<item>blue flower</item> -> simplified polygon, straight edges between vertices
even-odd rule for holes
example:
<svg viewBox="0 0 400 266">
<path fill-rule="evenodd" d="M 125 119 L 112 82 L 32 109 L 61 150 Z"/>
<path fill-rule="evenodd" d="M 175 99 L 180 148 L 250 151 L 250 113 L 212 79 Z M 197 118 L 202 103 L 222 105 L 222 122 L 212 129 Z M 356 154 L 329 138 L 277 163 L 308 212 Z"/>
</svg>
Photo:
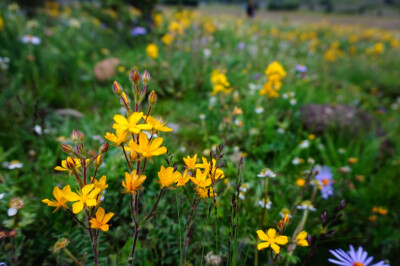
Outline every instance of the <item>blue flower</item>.
<svg viewBox="0 0 400 266">
<path fill-rule="evenodd" d="M 371 264 L 373 257 L 368 257 L 368 252 L 364 251 L 362 247 L 359 247 L 357 251 L 354 249 L 352 245 L 350 245 L 350 251 L 345 252 L 341 249 L 331 250 L 328 251 L 336 257 L 336 259 L 329 259 L 327 260 L 333 264 L 334 264 L 342 266 L 389 266 L 391 265 L 387 264 L 383 261 L 378 262 L 374 264 Z"/>
<path fill-rule="evenodd" d="M 142 35 L 146 35 L 147 31 L 145 28 L 137 26 L 138 27 L 133 28 L 130 32 L 131 35 L 135 37 L 138 36 Z"/>
<path fill-rule="evenodd" d="M 318 181 L 320 190 L 321 190 L 322 198 L 326 199 L 333 195 L 333 186 L 332 188 L 333 180 L 333 175 L 330 168 L 327 166 L 322 166 L 324 167 L 317 168 L 318 174 L 314 178 Z"/>
</svg>

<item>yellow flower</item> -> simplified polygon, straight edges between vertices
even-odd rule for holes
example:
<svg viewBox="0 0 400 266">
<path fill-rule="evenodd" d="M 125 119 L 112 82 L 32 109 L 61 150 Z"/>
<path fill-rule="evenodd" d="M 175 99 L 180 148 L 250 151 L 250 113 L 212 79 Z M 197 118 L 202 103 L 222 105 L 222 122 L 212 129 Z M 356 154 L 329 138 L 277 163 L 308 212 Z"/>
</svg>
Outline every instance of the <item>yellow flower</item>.
<svg viewBox="0 0 400 266">
<path fill-rule="evenodd" d="M 162 122 L 161 118 L 160 120 L 155 119 L 154 117 L 148 116 L 146 121 L 151 127 L 150 129 L 152 130 L 164 132 L 170 132 L 174 130 L 170 128 L 169 129 L 166 125 L 165 127 L 166 122 Z"/>
<path fill-rule="evenodd" d="M 213 90 L 210 94 L 214 95 L 220 92 L 227 94 L 232 92 L 233 88 L 231 88 L 226 76 L 221 70 L 217 69 L 215 69 L 211 74 L 211 79 L 210 79 L 213 86 Z"/>
<path fill-rule="evenodd" d="M 53 193 L 55 200 L 43 199 L 42 202 L 52 207 L 56 207 L 56 208 L 53 212 L 57 211 L 60 207 L 64 207 L 64 208 L 68 209 L 67 202 L 69 201 L 65 198 L 65 194 L 71 192 L 70 186 L 68 185 L 61 190 L 56 186 L 54 187 L 53 192 Z"/>
<path fill-rule="evenodd" d="M 107 231 L 109 230 L 109 226 L 107 223 L 114 215 L 115 214 L 111 212 L 106 214 L 105 213 L 104 209 L 101 207 L 99 207 L 96 213 L 96 218 L 92 218 L 89 222 L 91 223 L 91 228 L 95 229 L 99 229 L 103 231 Z"/>
<path fill-rule="evenodd" d="M 205 198 L 217 196 L 217 193 L 214 193 L 213 187 L 205 188 L 200 187 L 196 187 L 196 191 L 198 195 L 202 198 Z"/>
<path fill-rule="evenodd" d="M 177 185 L 175 186 L 183 186 L 189 181 L 190 177 L 187 172 L 188 170 L 186 169 L 183 174 L 178 177 L 177 180 Z"/>
<path fill-rule="evenodd" d="M 141 132 L 139 135 L 139 144 L 138 144 L 134 141 L 130 141 L 129 145 L 131 149 L 132 149 L 138 153 L 142 154 L 143 157 L 148 158 L 152 163 L 152 156 L 158 156 L 166 153 L 167 152 L 167 148 L 163 146 L 164 147 L 160 147 L 163 141 L 163 138 L 159 137 L 155 139 L 152 140 L 152 142 L 149 142 L 145 133 Z"/>
<path fill-rule="evenodd" d="M 100 193 L 100 189 L 94 189 L 94 184 L 84 186 L 81 190 L 76 191 L 78 192 L 76 193 L 70 191 L 64 194 L 64 196 L 69 200 L 67 201 L 73 202 L 78 201 L 72 205 L 74 214 L 81 212 L 84 207 L 85 204 L 87 207 L 95 206 L 97 205 L 96 196 Z"/>
<path fill-rule="evenodd" d="M 196 178 L 190 177 L 191 181 L 199 187 L 200 187 L 204 188 L 209 186 L 213 183 L 212 182 L 211 178 L 207 178 L 208 174 L 207 171 L 202 172 L 200 169 L 197 169 L 196 172 Z"/>
<path fill-rule="evenodd" d="M 257 231 L 258 236 L 262 241 L 266 241 L 267 242 L 259 243 L 257 246 L 258 250 L 259 250 L 270 247 L 273 249 L 276 254 L 280 254 L 280 247 L 277 245 L 284 245 L 288 243 L 288 237 L 286 236 L 277 236 L 276 234 L 276 230 L 272 228 L 269 228 L 266 234 L 264 231 L 260 230 Z"/>
<path fill-rule="evenodd" d="M 286 77 L 287 74 L 286 73 L 283 67 L 279 62 L 275 61 L 271 63 L 266 67 L 265 74 L 268 76 L 275 74 L 279 75 L 282 78 Z"/>
<path fill-rule="evenodd" d="M 171 21 L 171 22 L 168 27 L 168 29 L 171 33 L 181 35 L 183 32 L 183 28 L 181 24 L 179 22 L 175 21 Z"/>
<path fill-rule="evenodd" d="M 302 178 L 298 178 L 300 179 L 297 179 L 296 184 L 298 186 L 303 187 L 305 185 L 306 181 L 306 180 Z"/>
<path fill-rule="evenodd" d="M 187 156 L 187 158 L 183 158 L 184 161 L 186 165 L 189 170 L 193 170 L 197 168 L 196 167 L 197 154 L 195 155 L 191 158 L 190 156 Z"/>
<path fill-rule="evenodd" d="M 171 188 L 172 188 L 171 185 L 176 183 L 179 178 L 182 175 L 178 172 L 174 172 L 174 168 L 172 167 L 164 168 L 164 166 L 161 166 L 161 168 L 159 172 L 158 173 L 159 180 L 157 180 L 155 181 L 161 185 L 161 188 L 166 188 L 164 187 Z"/>
<path fill-rule="evenodd" d="M 152 128 L 151 125 L 147 124 L 138 124 L 138 123 L 142 118 L 144 113 L 140 112 L 135 112 L 131 115 L 130 115 L 128 119 L 121 115 L 115 115 L 114 117 L 114 121 L 117 122 L 113 124 L 113 128 L 117 130 L 120 130 L 124 132 L 129 132 L 137 134 L 142 130 L 149 130 Z"/>
<path fill-rule="evenodd" d="M 91 178 L 92 182 L 94 185 L 94 189 L 99 189 L 100 191 L 100 192 L 105 189 L 109 187 L 108 186 L 106 183 L 106 176 L 102 176 L 99 180 L 94 179 L 93 177 Z"/>
<path fill-rule="evenodd" d="M 127 193 L 136 194 L 138 190 L 144 189 L 142 188 L 144 187 L 140 187 L 145 180 L 146 180 L 146 176 L 144 175 L 138 175 L 136 170 L 133 170 L 130 174 L 127 172 L 125 172 L 125 181 L 122 182 L 122 186 L 126 189 L 121 193 Z"/>
<path fill-rule="evenodd" d="M 210 178 L 221 179 L 225 177 L 224 173 L 221 169 L 217 168 L 216 167 L 216 160 L 214 159 L 212 159 L 212 168 L 211 166 L 211 162 L 209 163 L 205 157 L 202 157 L 202 164 L 196 164 L 195 167 L 198 168 L 204 169 L 207 174 L 208 172 L 208 174 Z"/>
<path fill-rule="evenodd" d="M 61 165 L 54 168 L 55 170 L 60 171 L 68 171 L 69 176 L 70 175 L 75 171 L 78 173 L 80 173 L 78 169 L 80 166 L 81 168 L 80 160 L 78 159 L 72 159 L 71 157 L 67 157 L 67 159 L 66 160 L 62 160 Z"/>
<path fill-rule="evenodd" d="M 164 44 L 168 46 L 172 43 L 174 39 L 172 35 L 168 33 L 164 35 L 163 36 L 161 39 L 161 40 Z"/>
<path fill-rule="evenodd" d="M 158 56 L 158 47 L 154 44 L 148 44 L 146 48 L 146 52 L 148 56 L 154 59 L 156 59 Z"/>
<path fill-rule="evenodd" d="M 3 30 L 4 26 L 4 22 L 0 13 L 0 30 Z"/>
<path fill-rule="evenodd" d="M 154 25 L 156 28 L 160 26 L 163 20 L 162 14 L 158 13 L 156 14 L 154 14 L 153 17 Z"/>
<path fill-rule="evenodd" d="M 116 134 L 112 133 L 106 132 L 105 138 L 110 141 L 114 143 L 115 146 L 120 146 L 125 142 L 127 141 L 127 131 L 120 130 L 116 130 Z"/>
<path fill-rule="evenodd" d="M 307 246 L 309 245 L 307 239 L 306 241 L 307 233 L 308 232 L 303 231 L 299 233 L 296 237 L 296 239 L 297 245 L 302 246 Z"/>
</svg>

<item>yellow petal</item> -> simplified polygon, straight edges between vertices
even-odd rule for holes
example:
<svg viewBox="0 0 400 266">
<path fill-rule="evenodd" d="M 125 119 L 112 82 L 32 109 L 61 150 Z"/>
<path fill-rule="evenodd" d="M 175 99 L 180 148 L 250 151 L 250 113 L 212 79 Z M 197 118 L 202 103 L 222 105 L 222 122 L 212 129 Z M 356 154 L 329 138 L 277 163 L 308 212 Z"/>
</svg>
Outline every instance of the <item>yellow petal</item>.
<svg viewBox="0 0 400 266">
<path fill-rule="evenodd" d="M 280 253 L 280 247 L 279 246 L 275 244 L 271 244 L 271 247 L 277 255 L 278 254 Z"/>
<path fill-rule="evenodd" d="M 61 171 L 65 171 L 69 170 L 60 166 L 58 166 L 54 168 L 56 170 Z"/>
<path fill-rule="evenodd" d="M 103 221 L 103 223 L 107 223 L 114 215 L 115 214 L 111 212 L 109 213 L 108 213 L 104 216 Z"/>
<path fill-rule="evenodd" d="M 272 228 L 270 228 L 267 233 L 268 237 L 272 239 L 274 239 L 276 235 L 276 230 Z"/>
<path fill-rule="evenodd" d="M 124 116 L 117 114 L 119 115 L 114 115 L 114 117 L 113 118 L 116 123 L 122 125 L 126 126 L 128 125 L 128 121 Z"/>
<path fill-rule="evenodd" d="M 150 145 L 150 150 L 155 150 L 160 147 L 163 141 L 163 138 L 158 138 L 154 139 Z"/>
<path fill-rule="evenodd" d="M 262 242 L 264 243 L 260 243 L 257 245 L 257 249 L 259 250 L 264 249 L 269 247 L 269 242 Z"/>
<path fill-rule="evenodd" d="M 71 202 L 80 200 L 80 197 L 75 193 L 71 191 L 67 192 L 69 193 L 64 193 L 64 197 L 69 201 L 71 201 Z"/>
<path fill-rule="evenodd" d="M 153 151 L 152 152 L 152 156 L 157 156 L 167 153 L 167 151 L 168 151 L 166 147 L 162 146 L 164 147 L 161 147 Z"/>
<path fill-rule="evenodd" d="M 89 199 L 86 201 L 86 205 L 90 207 L 92 206 L 96 206 L 97 204 L 97 203 L 96 199 Z"/>
<path fill-rule="evenodd" d="M 86 195 L 93 189 L 94 185 L 95 184 L 91 184 L 84 186 L 82 189 L 82 194 L 85 195 Z"/>
<path fill-rule="evenodd" d="M 100 221 L 103 221 L 104 216 L 105 212 L 103 208 L 101 207 L 99 207 L 96 213 L 96 219 Z"/>
<path fill-rule="evenodd" d="M 266 235 L 264 231 L 260 230 L 257 230 L 257 234 L 260 239 L 264 241 L 268 241 L 269 239 L 267 235 Z"/>
<path fill-rule="evenodd" d="M 80 212 L 81 211 L 82 211 L 84 205 L 82 201 L 80 201 L 73 204 L 73 212 L 76 214 Z"/>
<path fill-rule="evenodd" d="M 277 244 L 284 245 L 288 243 L 288 237 L 286 236 L 278 236 L 275 240 L 275 241 Z"/>
<path fill-rule="evenodd" d="M 101 230 L 106 232 L 107 231 L 109 230 L 109 225 L 107 224 L 103 225 L 100 227 Z"/>
</svg>

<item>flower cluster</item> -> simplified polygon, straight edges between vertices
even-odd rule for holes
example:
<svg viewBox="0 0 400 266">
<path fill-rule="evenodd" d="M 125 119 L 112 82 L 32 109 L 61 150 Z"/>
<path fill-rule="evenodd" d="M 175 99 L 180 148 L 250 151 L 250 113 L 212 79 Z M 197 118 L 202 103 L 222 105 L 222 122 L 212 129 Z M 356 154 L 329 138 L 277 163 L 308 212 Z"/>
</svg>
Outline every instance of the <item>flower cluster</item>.
<svg viewBox="0 0 400 266">
<path fill-rule="evenodd" d="M 216 69 L 211 73 L 211 77 L 210 80 L 212 84 L 213 88 L 213 91 L 210 93 L 213 95 L 220 93 L 228 94 L 232 92 L 233 88 L 232 89 L 231 85 L 227 79 L 227 78 L 223 71 L 219 70 L 220 69 Z"/>
<path fill-rule="evenodd" d="M 282 79 L 286 77 L 286 73 L 283 67 L 279 62 L 275 61 L 268 65 L 265 71 L 266 77 L 267 77 L 267 81 L 264 85 L 260 91 L 260 95 L 266 95 L 270 98 L 276 98 L 280 95 L 278 93 L 281 88 L 282 84 Z"/>
</svg>

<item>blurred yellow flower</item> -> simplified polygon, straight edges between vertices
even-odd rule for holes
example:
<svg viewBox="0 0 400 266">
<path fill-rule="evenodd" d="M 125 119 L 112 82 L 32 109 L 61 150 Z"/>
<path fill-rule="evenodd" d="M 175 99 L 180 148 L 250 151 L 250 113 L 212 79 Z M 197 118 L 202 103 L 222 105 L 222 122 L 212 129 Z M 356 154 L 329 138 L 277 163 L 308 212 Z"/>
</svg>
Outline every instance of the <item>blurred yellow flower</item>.
<svg viewBox="0 0 400 266">
<path fill-rule="evenodd" d="M 108 186 L 106 183 L 106 177 L 105 175 L 103 176 L 98 180 L 97 180 L 92 177 L 91 180 L 94 185 L 95 190 L 96 189 L 100 189 L 100 192 L 105 189 L 109 187 Z"/>
<path fill-rule="evenodd" d="M 183 158 L 184 161 L 186 165 L 189 170 L 193 170 L 197 168 L 196 167 L 197 154 L 196 154 L 192 157 L 189 156 L 189 155 L 185 158 Z"/>
<path fill-rule="evenodd" d="M 148 56 L 154 59 L 156 59 L 158 56 L 158 47 L 154 44 L 148 44 L 146 48 L 146 52 Z"/>
<path fill-rule="evenodd" d="M 217 195 L 214 191 L 213 187 L 209 187 L 207 188 L 199 187 L 200 186 L 196 187 L 196 191 L 198 195 L 202 198 L 207 198 L 217 196 Z"/>
<path fill-rule="evenodd" d="M 165 45 L 169 46 L 172 43 L 174 39 L 172 35 L 168 33 L 167 33 L 163 35 L 161 39 L 161 43 L 162 41 Z"/>
<path fill-rule="evenodd" d="M 70 186 L 68 185 L 61 190 L 56 186 L 54 187 L 53 191 L 53 195 L 55 199 L 55 200 L 44 199 L 41 201 L 51 207 L 56 207 L 56 209 L 52 212 L 55 212 L 61 207 L 68 209 L 67 202 L 69 201 L 65 198 L 65 194 L 71 192 Z"/>
<path fill-rule="evenodd" d="M 196 172 L 196 176 L 195 178 L 191 177 L 190 178 L 191 181 L 199 187 L 200 187 L 204 188 L 209 186 L 213 183 L 212 182 L 211 178 L 207 178 L 208 174 L 207 171 L 202 172 L 200 169 L 197 169 Z"/>
<path fill-rule="evenodd" d="M 161 185 L 161 188 L 165 188 L 166 187 L 172 189 L 174 188 L 171 185 L 175 184 L 180 177 L 182 175 L 178 172 L 174 172 L 174 168 L 172 167 L 165 168 L 164 166 L 161 166 L 161 168 L 159 172 L 158 173 L 159 180 L 157 180 L 155 181 Z"/>
<path fill-rule="evenodd" d="M 110 141 L 114 143 L 115 146 L 122 146 L 120 145 L 127 141 L 127 131 L 126 131 L 119 129 L 120 130 L 116 130 L 116 134 L 112 133 L 106 132 L 105 138 Z"/>
<path fill-rule="evenodd" d="M 174 130 L 170 128 L 169 129 L 166 125 L 165 127 L 166 122 L 163 122 L 160 118 L 160 120 L 155 119 L 154 117 L 148 116 L 146 120 L 147 124 L 152 126 L 150 127 L 152 128 L 147 128 L 150 130 L 165 132 L 170 132 Z"/>
<path fill-rule="evenodd" d="M 303 231 L 299 233 L 296 237 L 296 239 L 297 245 L 302 246 L 304 247 L 309 245 L 307 239 L 306 241 L 307 233 L 308 232 Z"/>
<path fill-rule="evenodd" d="M 183 186 L 189 181 L 190 177 L 187 172 L 189 171 L 186 169 L 183 174 L 180 175 L 177 179 L 177 186 L 176 184 L 177 188 L 179 186 Z"/>
</svg>

